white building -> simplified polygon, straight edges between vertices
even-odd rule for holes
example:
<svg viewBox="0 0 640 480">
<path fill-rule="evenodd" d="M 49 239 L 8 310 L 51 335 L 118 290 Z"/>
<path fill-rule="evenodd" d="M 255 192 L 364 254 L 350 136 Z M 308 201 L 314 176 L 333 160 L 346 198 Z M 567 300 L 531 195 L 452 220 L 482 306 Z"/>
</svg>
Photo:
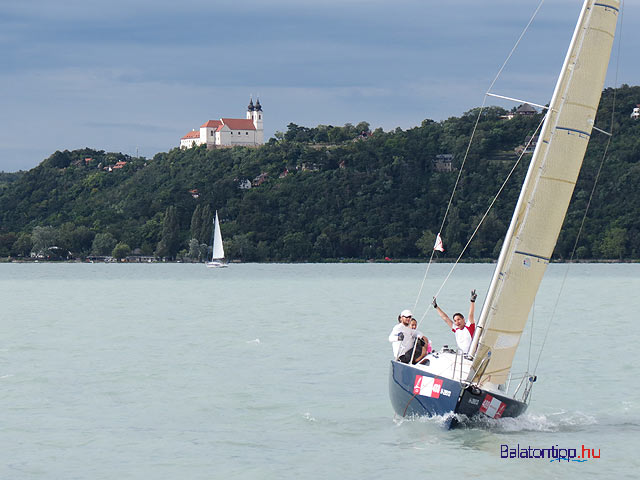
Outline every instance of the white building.
<svg viewBox="0 0 640 480">
<path fill-rule="evenodd" d="M 638 104 L 633 110 L 631 114 L 631 118 L 634 119 L 639 119 L 640 117 L 640 104 Z"/>
<path fill-rule="evenodd" d="M 262 107 L 258 99 L 255 105 L 251 99 L 247 109 L 246 119 L 222 118 L 219 120 L 210 120 L 200 126 L 199 130 L 193 130 L 181 138 L 180 143 L 180 148 L 183 149 L 204 144 L 209 148 L 232 146 L 256 146 L 264 144 L 263 116 Z"/>
</svg>

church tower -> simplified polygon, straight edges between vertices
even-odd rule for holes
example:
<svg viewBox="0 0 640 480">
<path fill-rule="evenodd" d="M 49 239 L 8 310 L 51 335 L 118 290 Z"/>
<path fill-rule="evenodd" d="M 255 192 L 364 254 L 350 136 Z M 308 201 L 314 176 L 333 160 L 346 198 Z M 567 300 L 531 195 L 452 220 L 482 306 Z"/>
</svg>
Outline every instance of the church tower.
<svg viewBox="0 0 640 480">
<path fill-rule="evenodd" d="M 259 100 L 257 99 L 255 106 L 251 97 L 247 110 L 246 118 L 251 119 L 256 129 L 256 143 L 260 145 L 264 144 L 263 115 L 262 107 Z"/>
</svg>

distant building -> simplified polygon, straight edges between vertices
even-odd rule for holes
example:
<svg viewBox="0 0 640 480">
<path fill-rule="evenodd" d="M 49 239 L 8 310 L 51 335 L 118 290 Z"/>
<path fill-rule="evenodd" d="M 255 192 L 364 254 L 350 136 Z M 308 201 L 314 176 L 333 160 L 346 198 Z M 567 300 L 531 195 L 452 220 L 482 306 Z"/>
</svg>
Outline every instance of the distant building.
<svg viewBox="0 0 640 480">
<path fill-rule="evenodd" d="M 103 167 L 103 170 L 110 172 L 112 172 L 112 171 L 124 168 L 124 166 L 128 163 L 125 161 L 117 161 L 115 165 L 111 166 L 110 165 L 108 166 Z"/>
<path fill-rule="evenodd" d="M 268 173 L 264 172 L 259 175 L 255 177 L 251 183 L 252 186 L 255 187 L 259 186 L 266 181 L 268 177 Z"/>
<path fill-rule="evenodd" d="M 264 144 L 263 114 L 262 107 L 258 99 L 254 106 L 252 98 L 247 108 L 246 119 L 222 118 L 219 120 L 210 120 L 200 126 L 199 130 L 193 130 L 181 138 L 180 143 L 180 148 L 184 149 L 205 144 L 209 148 L 239 146 L 256 146 Z"/>
<path fill-rule="evenodd" d="M 250 189 L 252 186 L 251 181 L 248 179 L 244 179 L 239 181 L 238 188 L 244 190 Z"/>
<path fill-rule="evenodd" d="M 538 140 L 538 136 L 526 136 L 524 145 L 519 145 L 521 146 L 516 147 L 515 151 L 518 155 L 525 154 L 533 153 L 537 144 Z"/>
<path fill-rule="evenodd" d="M 631 118 L 636 120 L 640 118 L 640 104 L 638 104 L 633 110 L 630 116 Z"/>
<path fill-rule="evenodd" d="M 538 113 L 536 109 L 528 103 L 524 103 L 523 105 L 519 106 L 516 110 L 515 114 L 518 115 L 523 115 L 525 116 L 534 115 Z"/>
<path fill-rule="evenodd" d="M 454 158 L 454 154 L 439 154 L 432 160 L 432 164 L 435 171 L 440 172 L 451 172 L 453 169 L 452 163 Z"/>
</svg>

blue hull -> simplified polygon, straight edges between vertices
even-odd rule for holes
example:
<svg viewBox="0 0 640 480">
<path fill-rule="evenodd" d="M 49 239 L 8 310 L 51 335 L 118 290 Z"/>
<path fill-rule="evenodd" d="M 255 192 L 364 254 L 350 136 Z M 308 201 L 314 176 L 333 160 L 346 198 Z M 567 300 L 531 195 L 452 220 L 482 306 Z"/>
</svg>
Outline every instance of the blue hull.
<svg viewBox="0 0 640 480">
<path fill-rule="evenodd" d="M 450 415 L 454 413 L 461 391 L 461 383 L 449 379 L 428 374 L 410 365 L 392 360 L 389 381 L 389 390 L 391 402 L 396 413 L 401 416 L 422 415 L 433 416 Z M 425 376 L 432 380 L 439 387 L 424 390 Z M 416 385 L 417 380 L 421 385 Z M 417 392 L 418 387 L 421 391 Z"/>
<path fill-rule="evenodd" d="M 514 417 L 518 416 L 526 410 L 527 404 L 506 396 L 476 388 L 463 388 L 460 382 L 451 379 L 430 374 L 413 366 L 396 361 L 391 361 L 389 380 L 389 392 L 392 405 L 396 413 L 402 417 L 415 415 L 422 416 L 440 416 L 449 417 L 446 426 L 450 429 L 457 424 L 456 414 L 464 415 L 469 418 L 480 416 L 491 418 Z"/>
</svg>

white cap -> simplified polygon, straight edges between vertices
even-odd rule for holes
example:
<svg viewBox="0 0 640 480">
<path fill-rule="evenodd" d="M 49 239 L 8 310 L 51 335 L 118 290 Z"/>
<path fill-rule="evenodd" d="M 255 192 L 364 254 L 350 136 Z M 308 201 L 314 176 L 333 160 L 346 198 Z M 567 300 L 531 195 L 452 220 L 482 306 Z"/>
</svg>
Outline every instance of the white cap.
<svg viewBox="0 0 640 480">
<path fill-rule="evenodd" d="M 402 311 L 400 315 L 402 317 L 411 317 L 413 316 L 411 311 L 407 309 L 406 309 Z"/>
</svg>

